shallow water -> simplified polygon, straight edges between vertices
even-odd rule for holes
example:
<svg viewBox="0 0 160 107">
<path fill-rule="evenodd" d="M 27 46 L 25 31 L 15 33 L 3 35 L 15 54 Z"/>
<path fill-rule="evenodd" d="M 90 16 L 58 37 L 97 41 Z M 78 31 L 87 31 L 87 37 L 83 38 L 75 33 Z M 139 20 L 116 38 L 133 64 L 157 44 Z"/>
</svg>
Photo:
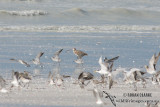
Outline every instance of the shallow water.
<svg viewBox="0 0 160 107">
<path fill-rule="evenodd" d="M 68 74 L 72 74 L 75 68 L 76 64 L 73 62 L 76 58 L 72 51 L 72 48 L 76 48 L 84 51 L 89 54 L 84 59 L 84 66 L 87 71 L 91 72 L 99 68 L 98 60 L 100 56 L 111 58 L 115 56 L 120 56 L 116 62 L 115 60 L 114 68 L 120 67 L 124 67 L 128 68 L 133 67 L 138 67 L 143 69 L 144 65 L 148 64 L 148 62 L 153 53 L 158 53 L 160 48 L 159 33 L 66 33 L 44 32 L 1 32 L 0 39 L 1 46 L 0 47 L 0 57 L 1 63 L 0 61 L 1 74 L 5 74 L 5 71 L 10 72 L 12 69 L 21 71 L 26 70 L 32 72 L 35 68 L 31 61 L 40 51 L 45 53 L 41 60 L 44 65 L 43 73 L 47 73 L 53 69 L 55 64 L 50 59 L 53 55 L 58 49 L 62 48 L 64 49 L 60 57 L 62 58 L 61 65 L 61 69 L 62 73 Z M 22 59 L 26 61 L 31 64 L 31 68 L 27 68 L 22 65 L 18 63 L 15 63 L 9 60 L 11 58 Z M 159 65 L 156 66 L 159 68 Z"/>
</svg>

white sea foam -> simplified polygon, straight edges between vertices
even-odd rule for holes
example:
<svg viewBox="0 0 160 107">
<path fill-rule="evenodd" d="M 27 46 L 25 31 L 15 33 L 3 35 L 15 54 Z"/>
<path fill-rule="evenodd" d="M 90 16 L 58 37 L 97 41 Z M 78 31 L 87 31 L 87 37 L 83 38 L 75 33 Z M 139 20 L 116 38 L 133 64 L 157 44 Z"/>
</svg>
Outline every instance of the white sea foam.
<svg viewBox="0 0 160 107">
<path fill-rule="evenodd" d="M 9 14 L 9 15 L 22 16 L 35 16 L 44 15 L 48 14 L 48 13 L 42 10 L 30 10 L 16 11 L 10 11 L 4 10 L 0 10 L 0 13 Z"/>
<path fill-rule="evenodd" d="M 2 26 L 0 27 L 0 31 L 26 31 L 30 32 L 34 31 L 41 32 L 39 31 L 54 32 L 113 32 L 111 31 L 119 32 L 124 31 L 128 32 L 132 31 L 139 32 L 160 32 L 160 26 L 143 25 L 107 25 L 103 26 Z"/>
</svg>

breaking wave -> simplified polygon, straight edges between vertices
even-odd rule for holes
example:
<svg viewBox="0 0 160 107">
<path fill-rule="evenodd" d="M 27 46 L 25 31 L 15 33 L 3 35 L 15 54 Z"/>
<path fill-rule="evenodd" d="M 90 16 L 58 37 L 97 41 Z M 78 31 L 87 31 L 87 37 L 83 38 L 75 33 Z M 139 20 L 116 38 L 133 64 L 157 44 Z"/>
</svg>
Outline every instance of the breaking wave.
<svg viewBox="0 0 160 107">
<path fill-rule="evenodd" d="M 86 32 L 119 32 L 124 31 L 128 32 L 132 31 L 139 32 L 160 32 L 160 26 L 142 25 L 144 26 L 140 25 L 107 25 L 103 26 L 2 26 L 0 27 L 0 31 L 16 31 L 23 32 L 21 31 L 36 32 L 42 32 L 40 31 L 49 32 L 83 32 L 81 33 Z"/>
<path fill-rule="evenodd" d="M 83 16 L 88 14 L 88 11 L 78 8 L 71 8 L 73 9 L 69 9 L 62 12 L 62 14 L 71 15 L 71 14 L 74 15 L 78 15 L 79 17 L 79 15 Z"/>
<path fill-rule="evenodd" d="M 47 12 L 40 10 L 30 10 L 16 11 L 12 11 L 0 10 L 1 15 L 2 13 L 5 14 L 13 15 L 18 16 L 37 16 L 49 14 Z"/>
</svg>

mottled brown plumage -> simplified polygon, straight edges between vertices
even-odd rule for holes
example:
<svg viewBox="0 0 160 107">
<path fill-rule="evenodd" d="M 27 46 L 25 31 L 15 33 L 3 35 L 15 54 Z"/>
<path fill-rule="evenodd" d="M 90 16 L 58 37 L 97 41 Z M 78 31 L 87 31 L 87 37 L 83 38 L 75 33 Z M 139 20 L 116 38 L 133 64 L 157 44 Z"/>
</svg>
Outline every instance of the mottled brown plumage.
<svg viewBox="0 0 160 107">
<path fill-rule="evenodd" d="M 84 56 L 87 56 L 88 54 L 80 50 L 78 50 L 75 48 L 73 48 L 73 53 L 78 57 L 76 58 L 80 59 Z"/>
</svg>

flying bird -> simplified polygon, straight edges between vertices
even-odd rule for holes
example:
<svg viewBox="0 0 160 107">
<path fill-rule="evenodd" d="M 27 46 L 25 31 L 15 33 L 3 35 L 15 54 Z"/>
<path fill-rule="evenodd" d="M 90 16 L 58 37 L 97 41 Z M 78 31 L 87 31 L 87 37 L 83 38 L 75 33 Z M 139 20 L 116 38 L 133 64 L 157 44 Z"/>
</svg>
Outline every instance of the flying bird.
<svg viewBox="0 0 160 107">
<path fill-rule="evenodd" d="M 153 84 L 157 84 L 157 80 L 156 82 L 154 78 L 157 77 L 155 76 L 159 74 L 159 73 L 156 69 L 156 65 L 158 61 L 160 55 L 160 51 L 159 53 L 156 57 L 156 54 L 153 54 L 153 55 L 149 61 L 149 65 L 147 66 L 146 64 L 145 67 L 146 71 L 150 74 L 152 75 L 152 82 Z"/>
<path fill-rule="evenodd" d="M 89 72 L 83 72 L 79 74 L 78 78 L 79 84 L 81 88 L 84 88 L 84 86 L 88 85 L 89 81 L 86 85 L 85 82 L 85 81 L 90 80 L 92 80 L 94 78 L 93 74 L 92 74 Z"/>
<path fill-rule="evenodd" d="M 18 60 L 13 58 L 11 59 L 10 60 L 18 62 L 21 64 L 25 65 L 26 67 L 30 67 L 30 65 L 26 62 L 20 59 L 18 59 Z"/>
<path fill-rule="evenodd" d="M 36 58 L 32 60 L 35 65 L 40 65 L 41 64 L 40 60 L 40 56 L 41 58 L 42 56 L 44 53 L 45 52 L 40 52 L 36 57 Z"/>
<path fill-rule="evenodd" d="M 110 59 L 109 60 L 106 56 L 104 59 L 104 62 L 107 67 L 111 64 L 120 57 L 118 56 L 115 57 Z"/>
<path fill-rule="evenodd" d="M 59 62 L 61 61 L 60 56 L 59 58 L 60 53 L 64 50 L 62 49 L 58 50 L 57 52 L 55 52 L 53 57 L 51 57 L 52 61 Z"/>
<path fill-rule="evenodd" d="M 28 89 L 29 85 L 29 84 L 31 80 L 31 78 L 28 72 L 26 71 L 22 72 L 24 73 L 19 73 L 19 79 L 21 86 L 23 83 L 25 88 L 26 84 Z"/>
<path fill-rule="evenodd" d="M 134 86 L 134 90 L 137 91 L 137 84 L 140 80 L 141 81 L 144 88 L 145 88 L 146 81 L 144 77 L 142 76 L 146 73 L 144 71 L 143 73 L 140 69 L 136 68 L 133 68 L 128 71 L 124 70 L 126 71 L 123 71 L 125 76 L 124 79 L 124 80 L 128 85 L 128 83 L 133 85 Z"/>
</svg>

